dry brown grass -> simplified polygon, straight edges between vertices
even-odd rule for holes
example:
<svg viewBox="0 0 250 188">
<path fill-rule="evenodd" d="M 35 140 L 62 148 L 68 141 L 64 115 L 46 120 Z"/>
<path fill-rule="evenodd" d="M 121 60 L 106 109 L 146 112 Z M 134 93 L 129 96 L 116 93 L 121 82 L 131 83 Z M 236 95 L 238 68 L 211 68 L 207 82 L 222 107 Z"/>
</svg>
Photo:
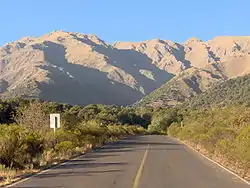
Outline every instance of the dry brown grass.
<svg viewBox="0 0 250 188">
<path fill-rule="evenodd" d="M 7 170 L 0 170 L 0 186 L 2 186 L 10 184 L 20 180 L 26 176 L 28 176 L 36 173 L 40 171 L 41 170 L 35 169 L 19 171 L 10 169 Z"/>
<path fill-rule="evenodd" d="M 208 157 L 216 162 L 221 165 L 235 173 L 245 179 L 249 181 L 250 179 L 250 169 L 246 170 L 248 171 L 242 169 L 239 164 L 235 163 L 233 163 L 229 161 L 222 155 L 217 153 L 213 154 L 209 152 L 203 147 L 199 144 L 194 144 L 193 142 L 187 141 L 182 141 L 182 142 L 191 147 L 200 153 L 207 157 Z"/>
<path fill-rule="evenodd" d="M 2 166 L 0 168 L 0 186 L 2 186 L 10 183 L 18 179 L 17 176 L 18 176 L 18 172 L 15 170 L 11 170 L 13 169 L 6 168 Z"/>
<path fill-rule="evenodd" d="M 44 158 L 45 160 L 42 166 L 41 165 L 41 169 L 32 169 L 20 171 L 15 170 L 8 168 L 3 167 L 5 166 L 0 165 L 0 187 L 3 186 L 13 183 L 20 180 L 25 177 L 33 174 L 38 172 L 42 169 L 51 167 L 52 165 L 56 165 L 65 161 L 71 158 L 76 157 L 85 153 L 91 152 L 92 148 L 93 148 L 92 144 L 88 144 L 87 146 L 83 148 L 79 148 L 77 153 L 75 155 L 64 157 L 53 159 L 52 153 L 50 152 L 46 152 Z"/>
</svg>

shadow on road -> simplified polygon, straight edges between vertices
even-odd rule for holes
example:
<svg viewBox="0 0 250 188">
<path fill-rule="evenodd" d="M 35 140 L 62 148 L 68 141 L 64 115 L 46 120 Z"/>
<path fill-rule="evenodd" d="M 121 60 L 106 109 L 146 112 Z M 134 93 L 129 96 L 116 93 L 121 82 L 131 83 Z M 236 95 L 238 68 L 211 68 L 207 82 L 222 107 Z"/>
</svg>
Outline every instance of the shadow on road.
<svg viewBox="0 0 250 188">
<path fill-rule="evenodd" d="M 150 145 L 150 149 L 148 150 L 180 150 L 180 148 L 175 146 L 182 146 L 182 144 L 175 143 L 171 142 L 166 142 L 164 139 L 162 142 L 156 141 L 148 141 L 144 139 L 142 138 L 144 137 L 136 137 L 136 139 L 133 137 L 129 137 L 131 138 L 124 139 L 111 144 L 109 144 L 102 148 L 94 151 L 93 154 L 99 156 L 105 156 L 111 153 L 113 153 L 117 155 L 120 155 L 116 153 L 118 153 L 123 154 L 121 153 L 136 151 L 144 150 L 146 149 L 148 145 Z M 165 146 L 169 146 L 170 147 L 165 147 Z M 88 156 L 91 157 L 91 156 L 92 155 Z"/>
<path fill-rule="evenodd" d="M 116 169 L 113 169 L 109 170 L 98 170 L 94 171 L 78 172 L 68 172 L 52 173 L 41 174 L 35 178 L 45 178 L 62 177 L 79 176 L 91 176 L 97 174 L 97 175 L 103 173 L 108 173 L 119 172 L 123 172 L 122 170 Z M 25 188 L 65 188 L 66 187 L 60 186 L 48 186 L 44 185 L 46 186 L 25 186 Z M 24 187 L 13 186 L 13 188 L 24 188 Z"/>
<path fill-rule="evenodd" d="M 116 154 L 101 154 L 100 156 L 100 151 L 96 151 L 92 153 L 86 153 L 88 154 L 84 155 L 84 158 L 89 158 L 94 159 L 108 157 L 119 156 Z"/>
<path fill-rule="evenodd" d="M 94 168 L 110 166 L 116 166 L 127 165 L 128 163 L 119 162 L 115 162 L 99 163 L 91 163 L 77 162 L 79 163 L 70 162 L 58 167 L 57 169 L 70 169 L 85 168 Z"/>
<path fill-rule="evenodd" d="M 123 141 L 121 145 L 127 145 L 127 146 L 131 145 L 135 146 L 142 145 L 147 145 L 162 146 L 166 146 L 171 145 L 175 146 L 180 145 L 180 144 L 168 142 L 156 142 L 140 141 Z"/>
<path fill-rule="evenodd" d="M 50 178 L 59 177 L 63 177 L 80 176 L 91 176 L 97 174 L 105 173 L 122 172 L 122 170 L 118 169 L 112 169 L 108 170 L 101 170 L 85 171 L 74 171 L 72 172 L 68 171 L 62 172 L 64 171 L 56 172 L 50 172 L 36 176 L 37 179 Z M 18 187 L 13 187 L 16 188 Z"/>
<path fill-rule="evenodd" d="M 105 173 L 122 172 L 122 170 L 115 168 L 118 168 L 124 165 L 126 165 L 129 163 L 117 162 L 97 163 L 90 162 L 86 162 L 86 160 L 72 160 L 74 161 L 69 161 L 69 162 L 63 165 L 59 166 L 55 169 L 46 173 L 37 175 L 35 178 L 39 179 L 46 178 L 60 177 L 79 176 L 91 176 L 95 174 Z M 103 170 L 88 170 L 91 168 L 98 168 L 100 167 L 106 167 L 111 168 L 113 169 Z"/>
</svg>

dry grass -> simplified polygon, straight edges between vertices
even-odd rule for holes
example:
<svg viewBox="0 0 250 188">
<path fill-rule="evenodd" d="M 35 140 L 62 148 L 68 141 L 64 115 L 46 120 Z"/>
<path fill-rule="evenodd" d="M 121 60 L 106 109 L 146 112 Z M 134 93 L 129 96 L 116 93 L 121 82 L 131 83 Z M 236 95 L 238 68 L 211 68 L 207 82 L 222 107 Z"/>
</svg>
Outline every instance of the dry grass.
<svg viewBox="0 0 250 188">
<path fill-rule="evenodd" d="M 32 175 L 33 174 L 39 172 L 39 170 L 37 169 L 26 170 L 20 171 L 9 169 L 7 170 L 0 170 L 0 187 L 6 185 L 13 183 L 20 180 L 26 176 Z"/>
<path fill-rule="evenodd" d="M 0 186 L 2 186 L 10 183 L 14 181 L 18 180 L 18 173 L 17 171 L 12 169 L 6 168 L 4 166 L 0 165 Z"/>
<path fill-rule="evenodd" d="M 186 145 L 190 146 L 202 154 L 208 157 L 218 163 L 235 173 L 245 179 L 249 181 L 250 179 L 250 169 L 246 171 L 241 168 L 239 164 L 235 163 L 233 163 L 227 160 L 223 155 L 219 154 L 213 154 L 209 152 L 203 147 L 199 144 L 195 144 L 189 141 L 183 141 Z"/>
<path fill-rule="evenodd" d="M 28 169 L 21 171 L 15 170 L 8 168 L 6 168 L 2 165 L 0 165 L 0 187 L 3 186 L 13 183 L 22 179 L 23 178 L 33 174 L 37 173 L 42 170 L 42 169 L 52 167 L 50 166 L 56 165 L 63 162 L 68 159 L 76 157 L 85 153 L 91 152 L 92 148 L 93 148 L 92 144 L 87 144 L 87 146 L 83 148 L 78 148 L 77 150 L 79 151 L 73 155 L 69 157 L 60 158 L 52 159 L 52 155 L 50 152 L 46 153 L 46 155 L 47 163 L 44 163 L 41 167 L 41 169 Z"/>
</svg>

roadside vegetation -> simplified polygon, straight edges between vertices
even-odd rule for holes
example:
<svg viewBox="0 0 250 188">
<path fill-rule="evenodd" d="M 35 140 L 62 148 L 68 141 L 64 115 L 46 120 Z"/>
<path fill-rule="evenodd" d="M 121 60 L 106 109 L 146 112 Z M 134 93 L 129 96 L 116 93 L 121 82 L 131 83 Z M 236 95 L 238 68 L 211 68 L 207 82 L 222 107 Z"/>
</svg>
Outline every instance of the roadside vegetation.
<svg viewBox="0 0 250 188">
<path fill-rule="evenodd" d="M 147 134 L 167 134 L 181 140 L 223 165 L 229 168 L 243 177 L 250 179 L 250 109 L 248 105 L 240 104 L 215 105 L 204 108 L 203 106 L 193 108 L 185 105 L 173 108 L 140 108 L 122 107 L 106 105 L 89 105 L 84 107 L 33 100 L 21 99 L 14 99 L 7 101 L 0 101 L 0 182 L 9 182 L 18 177 L 23 173 L 36 171 L 40 169 L 84 153 L 107 142 L 111 142 L 130 135 Z M 61 128 L 54 133 L 49 127 L 49 113 L 61 113 Z"/>
<path fill-rule="evenodd" d="M 183 118 L 183 122 L 182 126 L 178 123 L 173 123 L 168 129 L 168 133 L 170 136 L 178 138 L 221 164 L 229 168 L 243 177 L 249 179 L 250 177 L 250 108 L 243 106 L 234 106 L 220 107 L 215 107 L 208 109 L 204 109 L 188 110 L 184 113 Z"/>
<path fill-rule="evenodd" d="M 91 105 L 84 107 L 53 103 L 54 102 L 44 102 L 33 100 L 15 99 L 7 101 L 0 101 L 0 182 L 8 183 L 15 179 L 24 172 L 33 172 L 37 170 L 84 153 L 89 150 L 102 145 L 108 142 L 116 141 L 117 139 L 131 135 L 141 134 L 145 134 L 145 129 L 151 121 L 151 117 L 147 111 L 137 111 L 130 109 L 113 106 L 97 105 Z M 63 126 L 54 133 L 49 127 L 49 113 L 61 113 L 61 124 Z"/>
</svg>

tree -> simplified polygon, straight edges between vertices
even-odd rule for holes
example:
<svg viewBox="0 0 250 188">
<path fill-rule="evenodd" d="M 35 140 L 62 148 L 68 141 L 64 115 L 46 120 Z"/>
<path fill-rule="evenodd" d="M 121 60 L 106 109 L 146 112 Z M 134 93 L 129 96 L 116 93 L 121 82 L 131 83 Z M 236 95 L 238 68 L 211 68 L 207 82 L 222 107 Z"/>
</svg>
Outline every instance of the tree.
<svg viewBox="0 0 250 188">
<path fill-rule="evenodd" d="M 183 118 L 181 113 L 180 115 L 176 109 L 161 109 L 153 115 L 152 121 L 150 127 L 149 125 L 149 130 L 154 131 L 166 131 L 169 126 L 174 122 L 181 122 Z"/>
<path fill-rule="evenodd" d="M 41 102 L 36 101 L 34 102 L 30 102 L 30 104 L 29 105 L 18 109 L 17 115 L 16 118 L 16 122 L 21 125 L 30 130 L 34 131 L 45 132 L 49 130 L 49 116 L 43 110 L 43 106 Z"/>
</svg>

